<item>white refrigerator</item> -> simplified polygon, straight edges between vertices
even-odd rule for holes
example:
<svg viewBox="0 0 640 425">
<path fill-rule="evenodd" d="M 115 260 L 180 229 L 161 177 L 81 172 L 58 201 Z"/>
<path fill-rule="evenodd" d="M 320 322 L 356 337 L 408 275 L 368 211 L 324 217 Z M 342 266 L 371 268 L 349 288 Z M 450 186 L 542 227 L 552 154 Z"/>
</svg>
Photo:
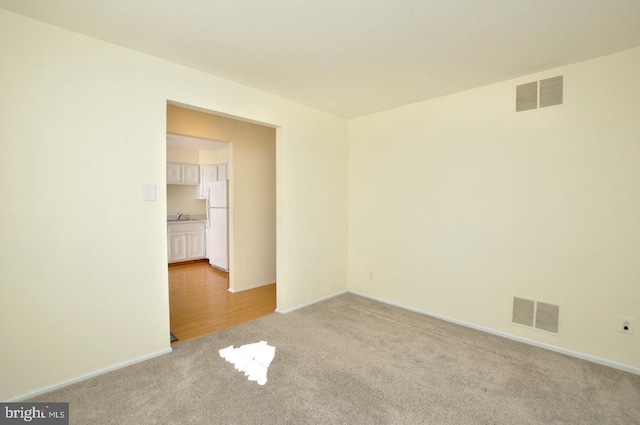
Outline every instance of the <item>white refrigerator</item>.
<svg viewBox="0 0 640 425">
<path fill-rule="evenodd" d="M 224 271 L 228 271 L 228 188 L 228 180 L 211 182 L 209 186 L 209 192 L 207 200 L 207 218 L 206 241 L 206 251 L 209 262 L 213 267 L 220 269 Z"/>
</svg>

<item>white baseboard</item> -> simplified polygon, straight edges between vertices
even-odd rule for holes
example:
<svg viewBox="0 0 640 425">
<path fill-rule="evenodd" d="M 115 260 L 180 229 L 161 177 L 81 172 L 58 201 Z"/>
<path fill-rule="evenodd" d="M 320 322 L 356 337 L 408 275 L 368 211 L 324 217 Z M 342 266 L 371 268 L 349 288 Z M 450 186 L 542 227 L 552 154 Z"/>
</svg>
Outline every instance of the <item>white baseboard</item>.
<svg viewBox="0 0 640 425">
<path fill-rule="evenodd" d="M 228 291 L 232 293 L 236 293 L 248 290 L 253 289 L 272 284 L 276 283 L 275 281 L 273 282 L 267 282 L 255 284 L 247 287 L 239 288 L 241 289 L 228 288 Z"/>
<path fill-rule="evenodd" d="M 306 307 L 316 304 L 320 302 L 328 300 L 344 294 L 348 292 L 349 291 L 340 291 L 340 292 L 330 295 L 324 297 L 319 299 L 315 300 L 309 302 L 286 310 L 278 309 L 274 310 L 278 313 L 283 314 L 287 314 Z"/>
<path fill-rule="evenodd" d="M 617 369 L 637 375 L 640 375 L 640 368 L 620 363 L 606 359 L 552 345 L 539 342 L 493 329 L 426 311 L 376 297 L 355 291 L 346 291 L 352 294 L 417 313 L 484 332 L 533 346 L 602 365 Z"/>
<path fill-rule="evenodd" d="M 172 352 L 172 348 L 168 346 L 168 348 L 152 353 L 127 361 L 110 366 L 106 368 L 100 369 L 78 377 L 50 386 L 45 387 L 8 400 L 6 402 L 19 402 L 71 385 L 100 375 L 138 363 Z"/>
</svg>

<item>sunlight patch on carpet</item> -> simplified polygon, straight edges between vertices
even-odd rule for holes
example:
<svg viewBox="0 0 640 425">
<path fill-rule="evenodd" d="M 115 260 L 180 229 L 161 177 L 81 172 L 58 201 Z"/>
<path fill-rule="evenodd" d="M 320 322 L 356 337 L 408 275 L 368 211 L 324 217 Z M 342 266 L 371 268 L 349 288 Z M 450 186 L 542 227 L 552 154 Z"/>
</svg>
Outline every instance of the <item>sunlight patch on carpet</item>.
<svg viewBox="0 0 640 425">
<path fill-rule="evenodd" d="M 235 349 L 232 345 L 223 349 L 219 350 L 220 356 L 229 362 L 233 364 L 238 371 L 244 372 L 245 376 L 248 376 L 249 381 L 255 381 L 260 385 L 264 385 L 267 381 L 267 371 L 269 366 L 275 355 L 275 347 L 267 345 L 267 341 L 260 341 L 259 343 L 255 343 L 243 345 Z"/>
</svg>

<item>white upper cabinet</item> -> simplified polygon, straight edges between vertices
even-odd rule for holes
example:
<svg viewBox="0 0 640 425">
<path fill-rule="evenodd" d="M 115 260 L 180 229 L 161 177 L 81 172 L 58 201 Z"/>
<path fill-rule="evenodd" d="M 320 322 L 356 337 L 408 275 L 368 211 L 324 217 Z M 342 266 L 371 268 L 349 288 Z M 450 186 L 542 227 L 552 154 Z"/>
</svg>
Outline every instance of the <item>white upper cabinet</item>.
<svg viewBox="0 0 640 425">
<path fill-rule="evenodd" d="M 181 164 L 175 163 L 167 163 L 166 172 L 166 176 L 167 184 L 180 184 L 182 179 L 182 169 Z"/>
<path fill-rule="evenodd" d="M 200 183 L 197 189 L 196 194 L 197 199 L 206 199 L 208 193 L 208 187 L 207 183 L 217 181 L 218 167 L 215 165 L 200 165 Z"/>
<path fill-rule="evenodd" d="M 184 164 L 167 162 L 167 184 L 196 185 L 198 185 L 200 181 L 199 165 L 195 164 Z"/>
<path fill-rule="evenodd" d="M 195 185 L 199 184 L 199 166 L 192 164 L 182 164 L 183 174 L 183 184 L 191 185 Z"/>
<path fill-rule="evenodd" d="M 196 199 L 205 199 L 208 195 L 208 183 L 211 182 L 226 180 L 228 179 L 227 170 L 227 163 L 212 165 L 200 165 L 200 183 L 197 189 L 196 194 Z"/>
<path fill-rule="evenodd" d="M 200 168 L 200 178 L 201 182 L 210 182 L 217 181 L 218 167 L 215 165 L 201 165 Z"/>
</svg>

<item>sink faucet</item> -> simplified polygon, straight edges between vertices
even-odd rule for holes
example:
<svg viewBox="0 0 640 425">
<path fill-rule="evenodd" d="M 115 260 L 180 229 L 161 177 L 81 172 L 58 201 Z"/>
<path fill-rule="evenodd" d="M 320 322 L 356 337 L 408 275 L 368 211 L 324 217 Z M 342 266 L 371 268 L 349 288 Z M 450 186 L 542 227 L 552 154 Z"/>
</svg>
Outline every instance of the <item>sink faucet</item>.
<svg viewBox="0 0 640 425">
<path fill-rule="evenodd" d="M 180 213 L 179 211 L 176 215 L 176 220 L 180 220 L 181 218 L 184 214 L 185 213 Z"/>
</svg>

